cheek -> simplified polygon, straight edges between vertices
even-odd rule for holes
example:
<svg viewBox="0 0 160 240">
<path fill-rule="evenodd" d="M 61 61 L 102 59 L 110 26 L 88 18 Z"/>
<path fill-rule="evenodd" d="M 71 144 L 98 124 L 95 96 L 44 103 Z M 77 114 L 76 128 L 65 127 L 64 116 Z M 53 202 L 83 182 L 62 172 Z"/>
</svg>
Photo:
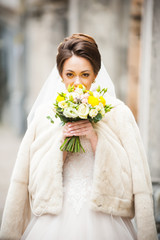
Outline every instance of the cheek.
<svg viewBox="0 0 160 240">
<path fill-rule="evenodd" d="M 63 74 L 61 75 L 62 81 L 65 85 L 65 86 L 68 85 L 68 80 Z"/>
<path fill-rule="evenodd" d="M 63 81 L 63 82 L 66 88 L 68 87 L 69 83 L 68 81 L 64 80 Z"/>
<path fill-rule="evenodd" d="M 73 85 L 74 83 L 74 81 L 69 79 L 63 78 L 63 82 L 66 88 L 68 88 L 69 85 Z"/>
<path fill-rule="evenodd" d="M 83 84 L 86 88 L 88 90 L 89 90 L 92 84 L 93 80 L 94 79 L 87 79 L 89 80 L 85 80 L 84 79 Z"/>
</svg>

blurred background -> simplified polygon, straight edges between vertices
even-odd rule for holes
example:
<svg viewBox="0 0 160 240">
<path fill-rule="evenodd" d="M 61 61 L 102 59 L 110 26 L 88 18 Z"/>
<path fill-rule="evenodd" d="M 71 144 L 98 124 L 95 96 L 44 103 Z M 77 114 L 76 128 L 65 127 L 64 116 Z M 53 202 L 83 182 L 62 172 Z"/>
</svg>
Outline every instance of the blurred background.
<svg viewBox="0 0 160 240">
<path fill-rule="evenodd" d="M 102 57 L 104 63 L 115 86 L 117 97 L 126 103 L 131 109 L 139 126 L 146 151 L 150 168 L 154 193 L 154 204 L 155 216 L 158 232 L 160 232 L 160 104 L 160 0 L 154 0 L 47 0 L 0 0 L 0 222 L 13 166 L 15 162 L 18 149 L 20 143 L 27 126 L 26 119 L 31 107 L 35 100 L 45 80 L 54 66 L 58 45 L 65 37 L 78 32 L 86 33 L 94 37 L 98 44 Z"/>
</svg>

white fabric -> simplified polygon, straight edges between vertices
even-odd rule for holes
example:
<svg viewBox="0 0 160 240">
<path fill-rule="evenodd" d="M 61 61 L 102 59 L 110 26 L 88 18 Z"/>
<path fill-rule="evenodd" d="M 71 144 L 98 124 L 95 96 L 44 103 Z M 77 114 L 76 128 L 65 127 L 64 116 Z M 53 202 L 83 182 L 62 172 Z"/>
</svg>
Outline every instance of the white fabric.
<svg viewBox="0 0 160 240">
<path fill-rule="evenodd" d="M 50 99 L 54 99 L 56 97 L 57 93 L 65 90 L 65 87 L 61 80 L 61 78 L 58 72 L 57 68 L 56 64 L 45 82 L 29 114 L 27 119 L 28 125 L 30 124 L 34 116 L 34 114 L 37 108 L 38 107 L 42 104 L 43 104 L 47 103 Z M 95 80 L 95 82 L 92 86 L 91 90 L 96 88 L 99 84 L 102 87 L 108 88 L 108 94 L 114 97 L 116 96 L 114 86 L 111 79 L 108 74 L 102 61 L 101 65 L 101 68 Z"/>
<path fill-rule="evenodd" d="M 22 240 L 33 240 L 37 239 L 42 240 L 53 240 L 51 239 L 60 240 L 83 240 L 105 240 L 103 239 L 116 240 L 120 239 L 127 240 L 136 240 L 136 233 L 132 224 L 131 220 L 128 218 L 122 218 L 118 216 L 114 216 L 107 214 L 90 210 L 89 204 L 89 200 L 91 193 L 93 173 L 94 163 L 94 156 L 89 141 L 85 137 L 81 137 L 81 144 L 85 147 L 86 153 L 82 154 L 79 153 L 75 154 L 69 153 L 66 159 L 63 170 L 64 188 L 64 197 L 62 210 L 60 214 L 56 215 L 52 215 L 48 214 L 38 217 L 34 216 L 27 228 L 21 239 Z"/>
<path fill-rule="evenodd" d="M 98 141 L 95 155 L 91 198 L 90 205 L 93 211 L 129 218 L 133 217 L 135 212 L 138 235 L 138 240 L 157 240 L 157 235 L 153 211 L 152 188 L 149 169 L 144 149 L 138 128 L 131 112 L 128 107 L 115 98 L 111 98 L 108 94 L 107 99 L 107 103 L 114 105 L 114 108 L 109 112 L 105 118 L 95 125 L 95 129 L 98 135 Z M 63 160 L 62 153 L 59 148 L 61 144 L 62 136 L 62 128 L 56 124 L 51 124 L 45 116 L 53 114 L 52 107 L 48 105 L 42 106 L 36 111 L 35 116 L 24 137 L 19 150 L 12 176 L 4 209 L 0 233 L 0 239 L 16 240 L 20 239 L 30 220 L 30 208 L 29 199 L 31 200 L 32 212 L 37 215 L 58 215 L 62 212 L 63 198 L 63 165 Z"/>
</svg>

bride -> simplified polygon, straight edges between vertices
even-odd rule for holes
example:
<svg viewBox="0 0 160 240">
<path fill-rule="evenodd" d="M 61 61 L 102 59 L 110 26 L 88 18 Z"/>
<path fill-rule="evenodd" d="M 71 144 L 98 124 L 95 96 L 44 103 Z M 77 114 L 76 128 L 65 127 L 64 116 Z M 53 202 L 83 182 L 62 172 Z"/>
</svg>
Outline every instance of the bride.
<svg viewBox="0 0 160 240">
<path fill-rule="evenodd" d="M 101 57 L 95 40 L 90 36 L 83 34 L 73 34 L 62 42 L 58 48 L 57 63 L 34 105 L 28 118 L 29 125 L 20 147 L 13 172 L 4 210 L 0 235 L 0 239 L 23 240 L 98 240 L 137 240 L 156 240 L 157 237 L 153 213 L 152 188 L 149 170 L 143 146 L 137 125 L 131 112 L 126 105 L 115 97 L 114 88 L 104 67 L 101 63 Z M 52 106 L 56 92 L 61 90 L 62 84 L 67 88 L 69 84 L 76 86 L 83 84 L 88 91 L 95 83 L 108 87 L 105 101 L 115 107 L 101 121 L 92 125 L 87 119 L 76 122 L 70 122 L 61 127 L 60 122 L 57 118 L 54 124 L 50 123 L 46 117 L 53 115 Z M 60 145 L 67 136 L 80 136 L 82 144 L 85 148 L 85 153 L 78 153 L 60 152 Z M 134 228 L 131 219 L 135 217 L 136 221 L 136 228 Z M 60 76 L 63 82 L 59 82 Z"/>
</svg>

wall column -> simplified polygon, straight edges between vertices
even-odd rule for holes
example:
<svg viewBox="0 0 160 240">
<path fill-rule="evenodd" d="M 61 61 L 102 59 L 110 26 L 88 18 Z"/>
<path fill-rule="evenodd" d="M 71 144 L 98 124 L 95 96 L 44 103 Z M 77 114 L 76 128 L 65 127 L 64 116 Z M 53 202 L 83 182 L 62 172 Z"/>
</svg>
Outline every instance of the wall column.
<svg viewBox="0 0 160 240">
<path fill-rule="evenodd" d="M 68 19 L 68 36 L 72 35 L 74 33 L 78 33 L 79 31 L 79 0 L 69 0 Z"/>
<path fill-rule="evenodd" d="M 146 150 L 152 178 L 155 215 L 157 226 L 158 233 L 160 230 L 160 146 L 160 123 L 159 125 L 160 117 L 160 78 L 160 70 L 159 66 L 160 60 L 160 33 L 159 29 L 160 23 L 159 11 L 160 7 L 160 0 L 144 0 L 143 20 L 142 29 L 141 57 L 140 80 L 139 108 L 139 125 L 143 140 Z"/>
</svg>

